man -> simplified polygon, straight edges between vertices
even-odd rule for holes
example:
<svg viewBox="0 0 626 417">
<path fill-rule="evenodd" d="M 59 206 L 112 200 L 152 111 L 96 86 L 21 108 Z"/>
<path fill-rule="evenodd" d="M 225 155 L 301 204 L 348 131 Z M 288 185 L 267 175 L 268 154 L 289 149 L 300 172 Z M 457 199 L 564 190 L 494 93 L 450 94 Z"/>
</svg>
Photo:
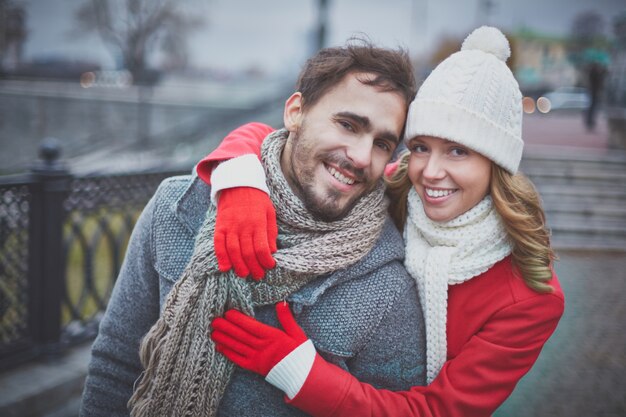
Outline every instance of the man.
<svg viewBox="0 0 626 417">
<path fill-rule="evenodd" d="M 185 415 L 194 416 L 298 416 L 303 414 L 283 402 L 283 394 L 252 373 L 237 369 L 217 351 L 207 332 L 210 321 L 232 307 L 276 327 L 274 304 L 285 299 L 291 303 L 298 321 L 322 356 L 374 386 L 397 390 L 424 383 L 424 327 L 415 285 L 402 266 L 403 242 L 387 216 L 381 174 L 402 136 L 406 110 L 416 91 L 407 54 L 362 44 L 322 50 L 305 64 L 295 92 L 286 102 L 284 115 L 285 129 L 272 133 L 264 142 L 261 154 L 269 194 L 277 211 L 279 249 L 274 255 L 276 266 L 260 281 L 239 279 L 233 272 L 219 272 L 213 244 L 216 210 L 209 202 L 211 188 L 195 175 L 166 179 L 144 210 L 135 227 L 123 265 L 94 345 L 80 414 L 86 416 L 128 416 L 127 401 L 133 416 Z M 219 199 L 217 215 L 228 215 L 226 192 Z M 228 151 L 222 150 L 215 159 L 229 158 Z M 219 265 L 226 271 L 231 265 Z"/>
<path fill-rule="evenodd" d="M 597 61 L 593 61 L 588 65 L 587 72 L 587 78 L 589 89 L 589 104 L 585 114 L 585 122 L 588 131 L 594 131 L 596 124 L 596 116 L 602 94 L 604 83 L 607 73 L 607 67 L 602 63 Z"/>
</svg>

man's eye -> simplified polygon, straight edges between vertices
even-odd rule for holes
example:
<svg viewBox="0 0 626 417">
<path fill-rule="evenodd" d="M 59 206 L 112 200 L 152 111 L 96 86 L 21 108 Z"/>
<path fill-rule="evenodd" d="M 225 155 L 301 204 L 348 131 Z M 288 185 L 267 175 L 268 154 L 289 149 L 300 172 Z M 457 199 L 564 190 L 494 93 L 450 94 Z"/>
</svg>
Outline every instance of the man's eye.
<svg viewBox="0 0 626 417">
<path fill-rule="evenodd" d="M 386 152 L 387 152 L 391 151 L 392 148 L 391 147 L 386 141 L 380 140 L 376 142 L 376 146 L 377 146 Z"/>
<path fill-rule="evenodd" d="M 348 122 L 343 120 L 339 120 L 339 124 L 344 128 L 352 132 L 354 131 L 353 125 Z"/>
</svg>

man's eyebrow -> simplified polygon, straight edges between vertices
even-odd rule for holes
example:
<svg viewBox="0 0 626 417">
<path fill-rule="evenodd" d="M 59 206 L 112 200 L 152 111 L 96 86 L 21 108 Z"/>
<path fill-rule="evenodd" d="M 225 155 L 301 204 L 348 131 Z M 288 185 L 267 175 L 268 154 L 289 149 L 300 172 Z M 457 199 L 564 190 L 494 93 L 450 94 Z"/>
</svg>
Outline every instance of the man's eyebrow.
<svg viewBox="0 0 626 417">
<path fill-rule="evenodd" d="M 385 131 L 378 135 L 381 139 L 389 141 L 397 145 L 400 143 L 400 139 L 398 136 L 391 132 Z"/>
<path fill-rule="evenodd" d="M 361 126 L 362 128 L 367 129 L 371 129 L 371 123 L 369 118 L 365 116 L 361 116 L 352 112 L 344 111 L 335 114 L 335 117 L 339 117 L 346 118 L 350 119 Z"/>
<path fill-rule="evenodd" d="M 341 117 L 349 119 L 358 124 L 363 128 L 367 130 L 373 129 L 370 118 L 346 111 L 335 113 L 335 117 Z M 390 141 L 397 145 L 400 142 L 400 138 L 392 132 L 388 131 L 384 131 L 377 135 L 380 139 Z"/>
</svg>

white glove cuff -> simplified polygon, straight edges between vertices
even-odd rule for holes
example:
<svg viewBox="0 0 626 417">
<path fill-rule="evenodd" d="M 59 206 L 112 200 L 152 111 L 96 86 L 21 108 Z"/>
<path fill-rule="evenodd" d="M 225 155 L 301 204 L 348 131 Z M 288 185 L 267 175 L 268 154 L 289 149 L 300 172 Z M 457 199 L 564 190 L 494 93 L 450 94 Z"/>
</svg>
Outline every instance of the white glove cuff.
<svg viewBox="0 0 626 417">
<path fill-rule="evenodd" d="M 312 368 L 316 353 L 315 347 L 310 339 L 308 339 L 295 349 L 272 368 L 265 379 L 268 382 L 285 393 L 289 399 L 293 399 L 298 393 L 304 384 Z"/>
<path fill-rule="evenodd" d="M 246 154 L 222 162 L 214 169 L 211 175 L 211 200 L 214 205 L 217 205 L 218 193 L 222 190 L 237 187 L 254 187 L 270 195 L 266 183 L 266 178 L 264 169 L 256 154 Z"/>
</svg>

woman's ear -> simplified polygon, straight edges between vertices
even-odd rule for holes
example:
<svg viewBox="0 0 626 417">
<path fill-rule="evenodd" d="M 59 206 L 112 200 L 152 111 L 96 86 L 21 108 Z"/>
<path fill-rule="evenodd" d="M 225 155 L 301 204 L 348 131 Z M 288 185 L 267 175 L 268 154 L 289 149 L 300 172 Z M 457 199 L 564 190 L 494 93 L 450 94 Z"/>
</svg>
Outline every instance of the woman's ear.
<svg viewBox="0 0 626 417">
<path fill-rule="evenodd" d="M 296 132 L 300 126 L 302 118 L 302 95 L 300 92 L 296 92 L 287 99 L 285 104 L 284 113 L 284 125 L 286 129 L 290 132 Z"/>
</svg>

